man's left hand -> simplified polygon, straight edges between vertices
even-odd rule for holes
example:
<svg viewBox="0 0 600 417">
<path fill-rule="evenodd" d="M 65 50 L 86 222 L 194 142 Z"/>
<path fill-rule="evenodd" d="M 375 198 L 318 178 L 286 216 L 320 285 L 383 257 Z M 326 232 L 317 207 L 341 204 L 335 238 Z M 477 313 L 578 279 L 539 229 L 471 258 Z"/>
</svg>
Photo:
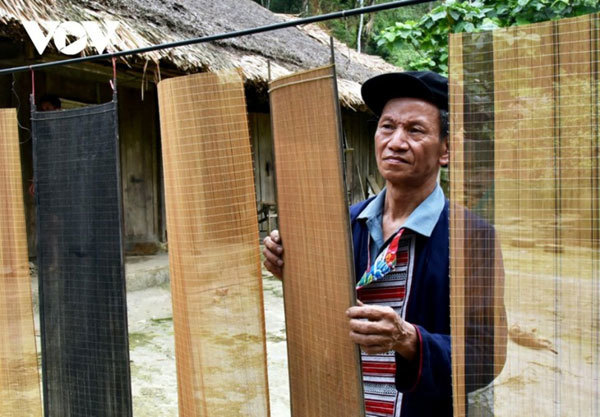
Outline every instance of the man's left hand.
<svg viewBox="0 0 600 417">
<path fill-rule="evenodd" d="M 350 333 L 350 337 L 353 342 L 357 343 L 364 352 L 368 354 L 374 354 L 387 352 L 393 350 L 397 352 L 408 360 L 413 360 L 417 356 L 418 344 L 418 336 L 417 331 L 413 325 L 403 320 L 392 308 L 375 305 L 365 305 L 358 300 L 358 306 L 351 307 L 347 311 L 347 315 L 349 319 Z"/>
</svg>

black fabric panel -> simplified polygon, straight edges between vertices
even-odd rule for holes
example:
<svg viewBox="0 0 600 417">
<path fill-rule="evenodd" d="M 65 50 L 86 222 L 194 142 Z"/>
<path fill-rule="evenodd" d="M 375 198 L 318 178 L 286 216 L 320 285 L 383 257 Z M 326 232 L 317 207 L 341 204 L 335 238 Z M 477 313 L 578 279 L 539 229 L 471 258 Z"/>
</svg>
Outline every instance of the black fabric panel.
<svg viewBox="0 0 600 417">
<path fill-rule="evenodd" d="M 115 100 L 105 104 L 64 111 L 32 112 L 32 123 L 37 215 L 38 255 L 43 384 L 45 417 L 131 417 L 131 397 L 125 288 L 122 248 L 122 215 L 120 191 L 117 123 L 117 104 Z"/>
</svg>

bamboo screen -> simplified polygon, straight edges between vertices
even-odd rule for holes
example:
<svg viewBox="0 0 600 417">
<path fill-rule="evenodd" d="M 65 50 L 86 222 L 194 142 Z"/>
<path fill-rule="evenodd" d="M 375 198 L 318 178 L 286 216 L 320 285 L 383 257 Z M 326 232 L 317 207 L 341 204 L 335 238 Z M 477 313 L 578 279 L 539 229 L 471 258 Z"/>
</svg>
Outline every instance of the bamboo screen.
<svg viewBox="0 0 600 417">
<path fill-rule="evenodd" d="M 339 108 L 333 67 L 325 67 L 281 78 L 270 83 L 270 95 L 276 165 L 279 222 L 285 249 L 284 292 L 292 416 L 313 416 L 343 417 L 364 415 L 362 387 L 359 365 L 358 349 L 349 339 L 349 332 L 345 310 L 355 303 L 354 280 L 349 223 L 342 173 Z"/>
<path fill-rule="evenodd" d="M 243 84 L 236 71 L 198 74 L 162 81 L 158 87 L 160 111 L 170 265 L 178 377 L 180 416 L 269 416 L 269 408 L 266 364 L 266 350 L 259 242 L 252 160 Z"/>
<path fill-rule="evenodd" d="M 131 415 L 131 397 L 125 283 L 122 249 L 122 220 L 119 169 L 117 103 L 116 99 L 108 103 L 67 110 L 39 112 L 33 109 L 31 117 L 32 126 L 38 242 L 37 247 L 38 260 L 44 406 L 45 415 L 49 417 L 126 417 Z"/>
<path fill-rule="evenodd" d="M 16 111 L 12 109 L 0 109 L 0 195 L 3 202 L 0 219 L 0 307 L 0 385 L 0 408 L 2 416 L 11 417 L 29 416 L 34 417 L 41 417 L 42 411 L 41 407 L 40 384 L 35 341 L 31 286 L 30 281 L 25 224 L 17 118 Z"/>
<path fill-rule="evenodd" d="M 470 209 L 468 213 L 455 208 L 451 220 L 453 362 L 455 415 L 498 416 L 600 416 L 600 361 L 599 122 L 599 15 L 594 15 L 505 29 L 490 33 L 452 35 L 450 43 L 451 57 L 450 78 L 452 130 L 451 200 Z M 503 310 L 499 307 L 492 318 L 484 307 L 489 298 L 476 296 L 483 280 L 471 273 L 484 260 L 468 257 L 474 253 L 466 237 L 470 231 L 464 213 L 484 219 L 495 228 L 504 263 L 504 296 L 500 300 L 506 308 L 508 340 L 497 336 L 492 350 L 489 345 L 492 339 L 478 338 L 477 331 L 499 325 Z M 472 368 L 468 357 L 472 344 L 484 347 L 473 357 L 487 364 L 482 368 Z M 501 285 L 502 268 L 496 255 L 495 285 Z M 494 381 L 484 388 L 469 383 L 479 378 L 479 382 Z M 486 246 L 489 240 L 475 240 L 476 245 Z M 484 369 L 485 375 L 475 373 Z"/>
</svg>

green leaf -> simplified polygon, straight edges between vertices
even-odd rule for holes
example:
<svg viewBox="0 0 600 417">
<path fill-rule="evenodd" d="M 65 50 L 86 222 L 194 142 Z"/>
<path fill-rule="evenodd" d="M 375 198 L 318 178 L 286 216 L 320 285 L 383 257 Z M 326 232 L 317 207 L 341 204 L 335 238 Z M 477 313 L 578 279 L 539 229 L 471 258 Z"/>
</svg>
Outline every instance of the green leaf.
<svg viewBox="0 0 600 417">
<path fill-rule="evenodd" d="M 417 22 L 413 20 L 407 20 L 409 21 L 401 22 L 396 22 L 395 25 L 396 27 L 406 29 L 411 29 L 417 26 Z"/>
<path fill-rule="evenodd" d="M 454 25 L 453 29 L 453 33 L 457 33 L 464 32 L 464 27 L 466 23 L 467 22 L 462 21 L 455 25 Z"/>
<path fill-rule="evenodd" d="M 419 26 L 423 26 L 428 29 L 429 29 L 434 25 L 434 21 L 430 19 L 427 19 L 424 23 Z"/>
<path fill-rule="evenodd" d="M 387 33 L 383 33 L 382 36 L 388 43 L 392 43 L 396 40 L 396 36 L 394 33 L 390 32 L 385 32 Z"/>
<path fill-rule="evenodd" d="M 456 21 L 457 20 L 459 20 L 460 16 L 461 16 L 459 12 L 453 9 L 450 9 L 448 13 L 449 13 L 452 18 Z"/>
<path fill-rule="evenodd" d="M 447 16 L 446 10 L 441 10 L 443 11 L 440 11 L 431 15 L 431 18 L 433 22 L 446 18 Z"/>
<path fill-rule="evenodd" d="M 489 31 L 497 29 L 499 27 L 495 22 L 488 18 L 485 18 L 482 23 L 479 27 L 480 30 L 485 31 Z"/>
<path fill-rule="evenodd" d="M 497 3 L 496 8 L 497 13 L 503 13 L 508 10 L 509 10 L 509 5 L 507 4 L 498 4 Z"/>
</svg>

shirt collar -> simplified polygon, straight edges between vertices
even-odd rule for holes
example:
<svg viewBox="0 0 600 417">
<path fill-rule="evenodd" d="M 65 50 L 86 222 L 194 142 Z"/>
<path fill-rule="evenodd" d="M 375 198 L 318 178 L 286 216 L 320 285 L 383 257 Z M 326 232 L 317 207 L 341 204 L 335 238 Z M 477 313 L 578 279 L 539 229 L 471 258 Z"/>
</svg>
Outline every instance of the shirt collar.
<svg viewBox="0 0 600 417">
<path fill-rule="evenodd" d="M 436 225 L 445 204 L 445 199 L 444 194 L 439 184 L 438 184 L 431 194 L 414 210 L 404 224 L 403 227 L 409 229 L 426 237 L 430 237 Z"/>
<path fill-rule="evenodd" d="M 431 194 L 412 212 L 402 227 L 413 231 L 426 237 L 430 237 L 444 207 L 445 203 L 445 197 L 439 183 Z M 372 237 L 376 241 L 380 240 L 383 245 L 383 233 L 381 228 L 381 224 L 386 192 L 385 187 L 362 211 L 358 216 L 358 219 L 366 220 L 368 228 Z"/>
<path fill-rule="evenodd" d="M 385 201 L 386 189 L 384 188 L 361 212 L 358 216 L 357 219 L 365 221 L 371 238 L 370 252 L 377 253 L 378 251 L 384 243 L 383 239 L 382 220 L 382 215 Z"/>
</svg>

